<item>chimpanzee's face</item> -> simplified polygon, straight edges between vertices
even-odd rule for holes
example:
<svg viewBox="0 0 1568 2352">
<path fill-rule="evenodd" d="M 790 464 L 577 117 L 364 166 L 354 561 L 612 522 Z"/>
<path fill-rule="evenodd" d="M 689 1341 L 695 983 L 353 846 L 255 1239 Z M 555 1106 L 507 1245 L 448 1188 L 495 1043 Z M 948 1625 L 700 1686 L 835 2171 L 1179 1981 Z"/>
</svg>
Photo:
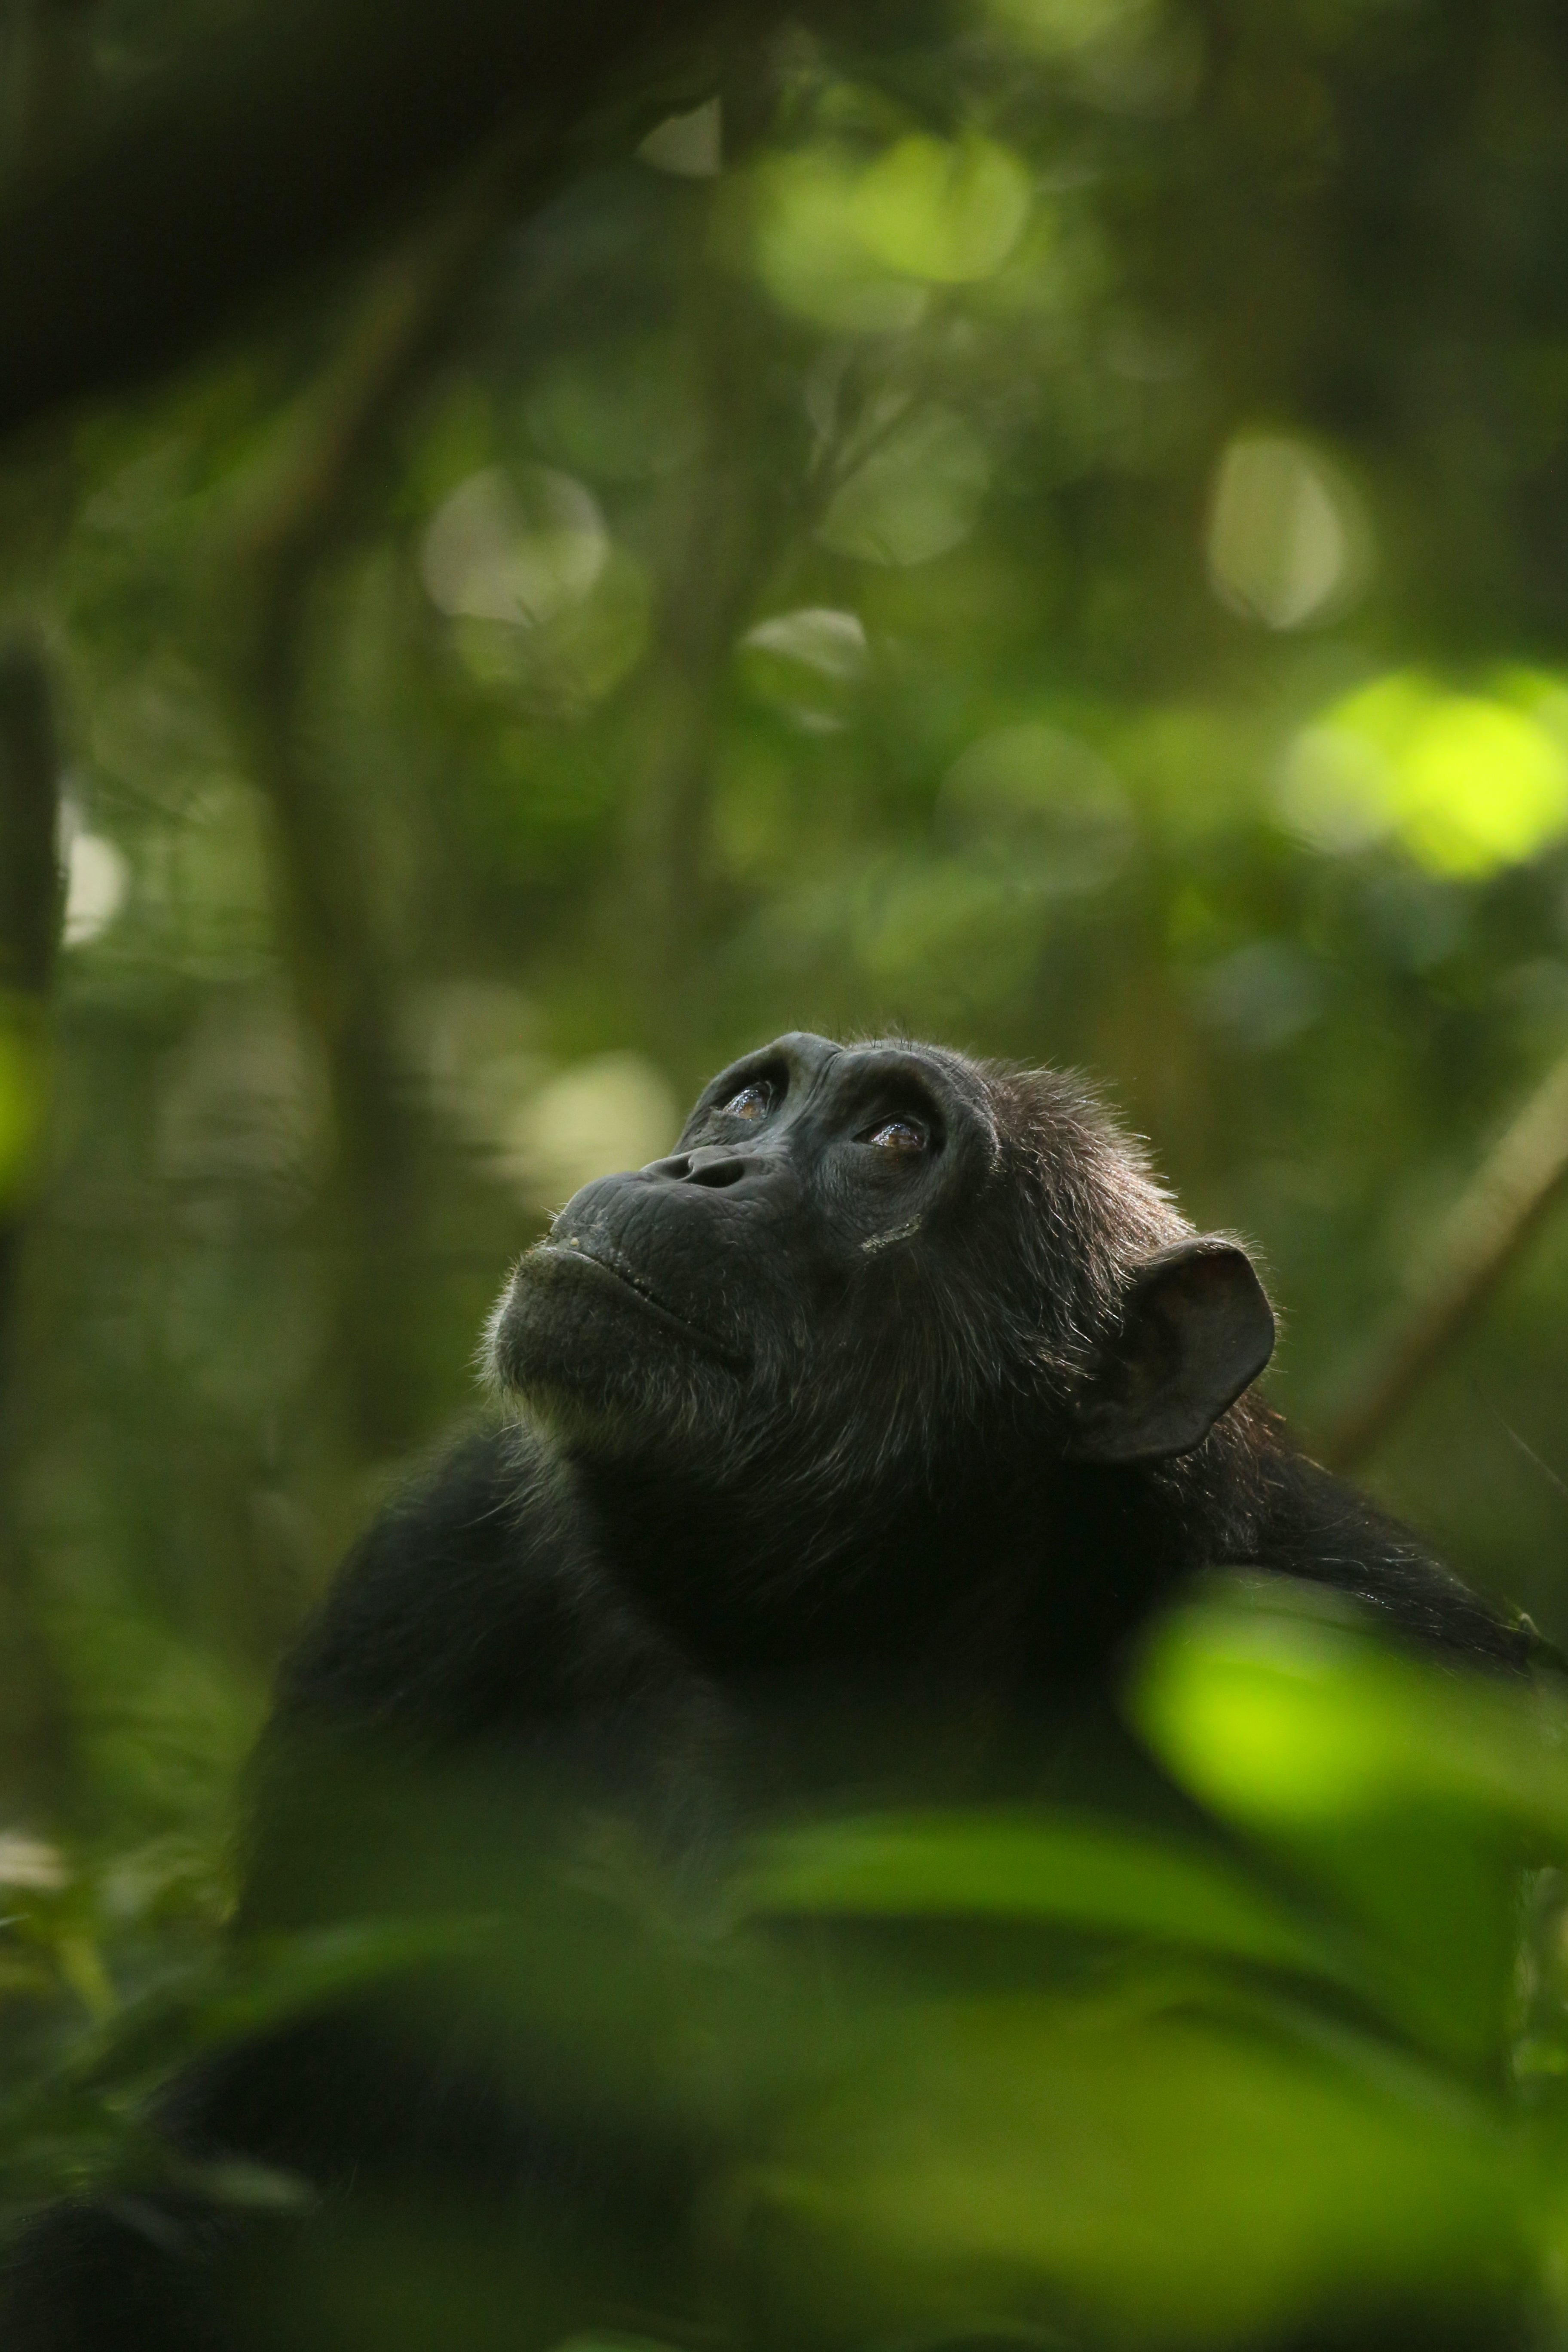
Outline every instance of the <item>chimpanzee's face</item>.
<svg viewBox="0 0 1568 2352">
<path fill-rule="evenodd" d="M 847 1046 L 796 1033 L 733 1065 L 705 1089 L 671 1158 L 587 1185 L 520 1264 L 491 1327 L 495 1374 L 581 1446 L 616 1457 L 638 1456 L 734 1484 L 770 1464 L 771 1493 L 804 1476 L 820 1497 L 963 1471 L 981 1481 L 1009 1447 L 1044 1466 L 1064 1456 L 1119 1465 L 1163 1460 L 1194 1447 L 1268 1360 L 1275 1327 L 1247 1255 L 1229 1238 L 1194 1236 L 1148 1177 L 1136 1152 L 1070 1079 L 991 1069 L 934 1046 L 881 1043 Z"/>
<path fill-rule="evenodd" d="M 728 1068 L 704 1090 L 671 1157 L 584 1186 L 558 1215 L 547 1237 L 521 1260 L 493 1324 L 493 1362 L 502 1381 L 552 1417 L 632 1447 L 651 1438 L 733 1443 L 740 1430 L 794 1409 L 804 1416 L 847 1379 L 902 1386 L 931 1351 L 936 1267 L 974 1218 L 998 1148 L 981 1074 L 955 1055 L 900 1045 L 841 1045 L 805 1034 L 788 1035 Z"/>
</svg>

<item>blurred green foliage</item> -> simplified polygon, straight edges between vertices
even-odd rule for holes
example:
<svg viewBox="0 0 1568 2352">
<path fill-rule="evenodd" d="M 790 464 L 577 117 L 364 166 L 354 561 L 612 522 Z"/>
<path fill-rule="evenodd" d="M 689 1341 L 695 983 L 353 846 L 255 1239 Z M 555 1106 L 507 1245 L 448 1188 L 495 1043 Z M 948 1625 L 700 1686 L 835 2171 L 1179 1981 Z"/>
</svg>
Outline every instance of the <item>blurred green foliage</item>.
<svg viewBox="0 0 1568 2352">
<path fill-rule="evenodd" d="M 1568 2063 L 1568 1701 L 1559 1685 L 1508 1688 L 1382 1650 L 1345 1604 L 1272 1580 L 1215 1582 L 1154 1632 L 1127 1692 L 1130 1719 L 1213 1817 L 1158 1836 L 1117 1814 L 1049 1806 L 817 1818 L 756 1836 L 725 1888 L 696 1908 L 651 1856 L 594 1828 L 552 1864 L 480 1784 L 431 1819 L 430 1889 L 451 1887 L 453 1830 L 489 1887 L 489 1915 L 405 1916 L 215 1951 L 211 1860 L 172 1838 L 81 1875 L 39 1840 L 0 1848 L 15 1906 L 0 2013 L 12 2063 L 0 2115 L 0 2194 L 15 2212 L 65 2184 L 186 2190 L 283 2218 L 312 2208 L 310 2184 L 250 2165 L 180 2166 L 145 2128 L 143 2100 L 169 2063 L 461 1952 L 488 2046 L 545 2093 L 705 2177 L 683 2297 L 614 2281 L 608 2248 L 521 2245 L 495 2216 L 371 2210 L 347 2230 L 322 2210 L 310 2263 L 346 2344 L 383 2352 L 472 2325 L 477 2343 L 548 2340 L 552 2310 L 605 2306 L 677 2343 L 973 2343 L 1162 2347 L 1333 2343 L 1553 2343 L 1561 2339 Z M 395 1874 L 406 1899 L 418 1807 Z"/>
<path fill-rule="evenodd" d="M 473 1339 L 509 1259 L 584 1177 L 657 1155 L 712 1066 L 781 1028 L 904 1029 L 1100 1074 L 1197 1217 L 1257 1241 L 1289 1318 L 1270 1391 L 1308 1433 L 1327 1429 L 1489 1143 L 1568 1043 L 1568 33 L 1548 0 L 981 0 L 950 22 L 892 13 L 833 38 L 760 18 L 637 153 L 587 152 L 543 207 L 487 189 L 471 230 L 357 256 L 273 299 L 172 380 L 37 428 L 0 465 L 7 609 L 42 626 L 62 697 L 65 928 L 47 1073 L 27 1008 L 0 1027 L 0 1193 L 26 1208 L 5 1472 L 4 1719 L 29 1727 L 0 1849 L 18 1914 L 0 1948 L 26 2081 L 75 2085 L 5 2128 L 17 2182 L 72 2177 L 110 2146 L 145 2072 L 104 2021 L 208 1970 L 231 1787 L 279 1648 L 385 1485 L 471 1401 Z M 914 2340 L 965 2315 L 1114 2342 L 1263 2338 L 1344 2282 L 1488 2294 L 1498 2262 L 1548 2280 L 1562 2237 L 1558 1880 L 1537 1878 L 1509 2092 L 1477 2071 L 1498 2041 L 1522 1860 L 1559 1867 L 1565 1806 L 1551 1723 L 1362 1650 L 1351 1633 L 1205 1601 L 1145 1661 L 1137 1720 L 1199 1799 L 1275 1859 L 1268 1885 L 1086 1822 L 912 1822 L 821 1834 L 772 1864 L 796 1908 L 1035 1916 L 1104 1932 L 1121 1957 L 1088 1990 L 867 1999 L 866 2046 L 780 2129 L 756 2183 L 781 2277 L 837 2304 L 800 2326 Z M 1467 1575 L 1568 1633 L 1563 1357 L 1568 1227 L 1552 1218 L 1369 1468 Z M 7 152 L 35 155 L 226 19 L 216 0 L 15 0 L 0 22 Z"/>
</svg>

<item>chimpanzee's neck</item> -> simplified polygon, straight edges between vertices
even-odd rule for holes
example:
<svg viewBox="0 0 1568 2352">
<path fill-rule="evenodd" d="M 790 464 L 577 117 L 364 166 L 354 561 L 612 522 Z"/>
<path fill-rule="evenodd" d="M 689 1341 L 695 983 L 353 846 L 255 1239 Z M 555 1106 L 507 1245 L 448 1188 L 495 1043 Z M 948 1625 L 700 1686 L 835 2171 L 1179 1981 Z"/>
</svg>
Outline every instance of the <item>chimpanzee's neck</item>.
<svg viewBox="0 0 1568 2352">
<path fill-rule="evenodd" d="M 834 1498 L 832 1512 L 781 1511 L 758 1512 L 747 1488 L 730 1489 L 660 1463 L 608 1462 L 575 1450 L 568 1456 L 582 1496 L 600 1527 L 605 1555 L 639 1604 L 694 1662 L 719 1675 L 777 1677 L 827 1670 L 867 1676 L 950 1672 L 955 1679 L 1002 1685 L 1087 1684 L 1108 1673 L 1128 1636 L 1205 1550 L 1185 1509 L 1144 1472 L 1068 1472 L 1037 1460 L 989 1463 L 970 1476 Z"/>
<path fill-rule="evenodd" d="M 776 1675 L 848 1664 L 873 1672 L 907 1664 L 940 1640 L 939 1621 L 955 1615 L 952 1584 L 955 1528 L 953 1511 L 927 1492 L 834 1499 L 832 1510 L 783 1507 L 773 1486 L 768 1509 L 761 1509 L 745 1485 L 731 1486 L 662 1462 L 609 1462 L 574 1451 L 570 1457 L 576 1483 L 601 1530 L 604 1553 L 637 1601 L 695 1662 L 718 1674 Z"/>
</svg>

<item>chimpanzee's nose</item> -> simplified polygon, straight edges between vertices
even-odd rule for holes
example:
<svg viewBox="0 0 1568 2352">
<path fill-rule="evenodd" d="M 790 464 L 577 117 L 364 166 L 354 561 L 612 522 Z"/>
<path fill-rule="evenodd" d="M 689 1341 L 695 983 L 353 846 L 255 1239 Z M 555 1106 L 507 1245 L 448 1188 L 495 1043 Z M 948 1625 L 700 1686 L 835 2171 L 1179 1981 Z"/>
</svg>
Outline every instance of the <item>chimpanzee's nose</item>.
<svg viewBox="0 0 1568 2352">
<path fill-rule="evenodd" d="M 640 1171 L 644 1177 L 672 1183 L 690 1184 L 711 1189 L 724 1189 L 742 1181 L 748 1174 L 757 1172 L 755 1158 L 721 1146 L 707 1146 L 650 1163 Z"/>
</svg>

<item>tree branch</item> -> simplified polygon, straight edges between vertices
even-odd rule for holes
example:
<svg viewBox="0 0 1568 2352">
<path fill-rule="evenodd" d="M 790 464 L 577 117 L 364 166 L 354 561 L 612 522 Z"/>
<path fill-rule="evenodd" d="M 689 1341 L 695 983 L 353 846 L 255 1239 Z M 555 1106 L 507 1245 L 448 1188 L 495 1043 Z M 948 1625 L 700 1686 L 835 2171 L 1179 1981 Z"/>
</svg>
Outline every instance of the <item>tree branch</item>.
<svg viewBox="0 0 1568 2352">
<path fill-rule="evenodd" d="M 46 1093 L 46 1025 L 61 910 L 61 882 L 57 856 L 59 764 L 49 682 L 42 654 L 30 638 L 16 635 L 0 644 L 0 1124 L 9 1148 L 0 1156 L 0 1778 L 12 1802 L 47 1811 L 64 1786 L 68 1738 L 66 1705 L 38 1619 L 33 1563 L 17 1505 L 21 1391 L 16 1361 L 19 1265 Z"/>
<path fill-rule="evenodd" d="M 405 1360 L 407 1257 L 416 1207 L 418 1134 L 400 1085 L 393 1028 L 393 964 L 377 922 L 361 829 L 338 792 L 304 752 L 301 707 L 308 683 L 315 586 L 351 529 L 359 488 L 440 326 L 494 236 L 515 212 L 519 175 L 531 173 L 530 142 L 506 140 L 472 175 L 456 203 L 374 274 L 331 365 L 285 419 L 235 503 L 218 547 L 240 624 L 229 656 L 230 678 L 255 776 L 274 811 L 277 877 L 284 932 L 301 1013 L 325 1047 L 335 1117 L 337 1161 L 331 1201 L 338 1331 L 359 1444 L 372 1458 L 401 1451 L 414 1436 L 398 1366 Z"/>
<path fill-rule="evenodd" d="M 1435 1238 L 1418 1270 L 1417 1286 L 1406 1313 L 1332 1424 L 1322 1450 L 1324 1459 L 1334 1467 L 1351 1468 L 1369 1454 L 1476 1318 L 1568 1181 L 1568 1058 L 1567 1055 L 1552 1067 L 1493 1148 Z"/>
<path fill-rule="evenodd" d="M 623 148 L 670 108 L 703 94 L 703 52 L 748 0 L 257 0 L 126 89 L 0 185 L 0 431 L 75 398 L 123 386 L 191 351 L 260 294 L 354 242 L 383 236 L 505 125 L 524 121 L 536 155 L 562 161 L 599 126 Z"/>
</svg>

